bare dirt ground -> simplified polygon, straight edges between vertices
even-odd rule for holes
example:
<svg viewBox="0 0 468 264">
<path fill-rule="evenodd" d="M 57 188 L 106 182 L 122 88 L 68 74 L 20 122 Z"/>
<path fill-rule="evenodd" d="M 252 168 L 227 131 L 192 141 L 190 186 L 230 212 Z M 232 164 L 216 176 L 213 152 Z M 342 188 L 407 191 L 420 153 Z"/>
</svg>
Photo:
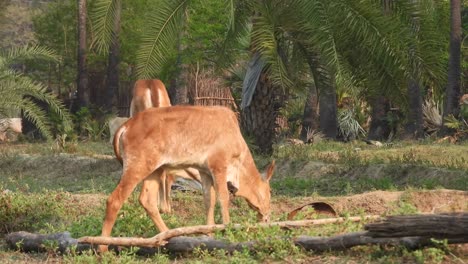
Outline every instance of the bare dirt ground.
<svg viewBox="0 0 468 264">
<path fill-rule="evenodd" d="M 279 215 L 286 214 L 299 207 L 314 202 L 325 202 L 332 206 L 338 215 L 343 215 L 347 213 L 354 215 L 360 214 L 379 215 L 384 215 L 393 213 L 404 203 L 413 207 L 413 209 L 419 213 L 437 213 L 468 212 L 468 192 L 453 190 L 442 189 L 436 190 L 417 191 L 415 190 L 403 191 L 376 191 L 348 196 L 326 197 L 315 196 L 313 197 L 287 198 L 281 197 L 277 198 L 273 197 L 272 204 L 272 211 L 273 215 Z M 94 206 L 106 202 L 107 196 L 100 194 L 71 194 L 82 205 Z M 173 199 L 174 214 L 181 216 L 185 214 L 193 214 L 193 210 L 186 210 L 188 201 L 185 199 Z M 193 204 L 202 202 L 200 194 L 194 194 Z M 231 204 L 235 207 L 237 205 Z"/>
<path fill-rule="evenodd" d="M 346 213 L 355 214 L 361 213 L 375 215 L 383 215 L 391 213 L 399 207 L 401 207 L 401 203 L 405 203 L 414 207 L 420 213 L 438 213 L 459 212 L 468 211 L 468 192 L 455 190 L 439 189 L 441 190 L 415 191 L 374 191 L 350 196 L 328 197 L 302 197 L 299 199 L 281 199 L 272 201 L 272 210 L 277 214 L 286 213 L 300 206 L 314 202 L 325 202 L 329 204 L 334 208 L 339 216 Z"/>
</svg>

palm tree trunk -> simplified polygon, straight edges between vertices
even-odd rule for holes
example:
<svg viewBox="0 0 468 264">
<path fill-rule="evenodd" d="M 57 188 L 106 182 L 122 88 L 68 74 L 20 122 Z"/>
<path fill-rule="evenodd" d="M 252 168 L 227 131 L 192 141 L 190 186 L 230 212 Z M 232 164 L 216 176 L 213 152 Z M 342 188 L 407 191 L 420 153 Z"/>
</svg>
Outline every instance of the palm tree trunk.
<svg viewBox="0 0 468 264">
<path fill-rule="evenodd" d="M 445 98 L 444 118 L 450 115 L 457 117 L 460 111 L 460 107 L 458 102 L 461 94 L 461 32 L 462 34 L 461 25 L 461 4 L 460 0 L 450 0 L 451 23 L 450 42 L 448 70 L 448 82 L 447 84 Z M 447 133 L 448 131 L 445 127 L 441 133 Z"/>
<path fill-rule="evenodd" d="M 105 109 L 112 112 L 112 106 L 116 104 L 117 98 L 117 94 L 119 90 L 119 68 L 120 44 L 119 37 L 120 33 L 121 15 L 121 0 L 116 0 L 116 11 L 112 36 L 112 40 L 110 48 L 108 60 L 107 75 L 107 83 L 105 99 Z"/>
<path fill-rule="evenodd" d="M 319 87 L 320 94 L 319 97 L 319 113 L 320 131 L 324 134 L 326 138 L 332 139 L 336 139 L 338 130 L 337 113 L 336 85 L 334 75 L 330 74 L 331 81 L 330 84 L 332 85 L 325 87 Z"/>
<path fill-rule="evenodd" d="M 87 7 L 86 8 L 87 0 L 78 0 L 78 55 L 78 68 L 77 81 L 78 103 L 79 107 L 85 107 L 89 105 L 88 77 L 87 64 L 86 66 L 87 49 L 86 36 L 87 32 L 86 29 Z"/>
<path fill-rule="evenodd" d="M 411 79 L 407 86 L 407 93 L 409 106 L 408 121 L 406 125 L 405 133 L 408 138 L 417 139 L 424 137 L 423 124 L 422 96 L 419 83 L 417 83 L 415 79 Z"/>
<path fill-rule="evenodd" d="M 311 84 L 309 90 L 304 109 L 302 124 L 301 134 L 300 136 L 302 141 L 307 142 L 308 140 L 308 132 L 318 129 L 319 126 L 318 121 L 317 107 L 318 105 L 318 98 L 316 86 Z"/>
<path fill-rule="evenodd" d="M 305 47 L 300 47 L 304 54 L 307 54 L 307 61 L 310 68 L 314 76 L 316 83 L 310 85 L 307 98 L 305 103 L 303 116 L 301 133 L 300 137 L 304 142 L 308 141 L 307 135 L 308 131 L 315 130 L 319 128 L 318 104 L 317 81 L 318 76 L 319 78 L 318 72 L 314 72 L 314 68 L 318 66 L 318 56 L 310 54 L 309 55 Z"/>
<path fill-rule="evenodd" d="M 275 94 L 276 93 L 275 88 L 269 80 L 266 73 L 262 71 L 250 104 L 243 109 L 241 113 L 241 123 L 243 131 L 247 135 L 253 137 L 256 145 L 259 147 L 260 152 L 267 154 L 272 153 L 272 147 L 275 136 L 276 120 L 280 106 L 282 102 L 277 102 Z"/>
<path fill-rule="evenodd" d="M 324 134 L 324 136 L 330 139 L 336 139 L 338 131 L 337 110 L 336 81 L 335 80 L 334 73 L 327 68 L 327 66 L 322 63 L 319 54 L 313 53 L 315 54 L 308 54 L 307 60 L 313 76 L 315 85 L 314 90 L 309 90 L 309 96 L 308 101 L 312 100 L 311 104 L 317 105 L 317 99 L 313 99 L 314 93 L 317 97 L 317 90 L 319 93 L 318 97 L 319 115 L 318 119 L 320 131 Z M 316 120 L 313 126 L 317 126 L 317 116 L 311 116 L 308 118 Z M 316 109 L 314 110 L 310 109 L 311 113 L 316 113 Z M 301 133 L 301 138 L 302 136 L 303 130 Z"/>
<path fill-rule="evenodd" d="M 175 75 L 169 82 L 169 89 L 168 93 L 171 101 L 173 105 L 180 105 L 188 103 L 188 97 L 187 84 L 188 78 L 188 65 L 183 63 L 182 62 L 182 53 L 185 47 L 182 43 L 182 38 L 186 31 L 182 31 L 178 33 L 177 42 L 177 53 L 178 51 L 176 62 L 176 71 Z"/>
<path fill-rule="evenodd" d="M 311 67 L 312 72 L 317 89 L 319 92 L 319 126 L 321 133 L 323 133 L 326 138 L 332 139 L 336 139 L 338 130 L 337 111 L 337 107 L 336 86 L 334 74 L 329 71 L 324 65 L 318 64 L 318 67 Z"/>
</svg>

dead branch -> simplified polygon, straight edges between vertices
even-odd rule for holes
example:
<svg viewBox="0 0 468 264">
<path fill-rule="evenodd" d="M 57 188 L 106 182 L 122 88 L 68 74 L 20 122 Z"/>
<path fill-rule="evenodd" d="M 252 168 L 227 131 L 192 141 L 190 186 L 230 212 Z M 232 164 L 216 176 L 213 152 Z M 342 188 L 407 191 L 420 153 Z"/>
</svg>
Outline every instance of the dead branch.
<svg viewBox="0 0 468 264">
<path fill-rule="evenodd" d="M 218 231 L 225 230 L 226 228 L 241 229 L 249 229 L 271 227 L 287 228 L 302 227 L 335 223 L 341 223 L 346 221 L 357 222 L 364 220 L 375 220 L 380 219 L 380 216 L 374 215 L 362 217 L 336 218 L 331 218 L 310 220 L 294 221 L 288 221 L 268 223 L 263 223 L 251 226 L 246 226 L 238 224 L 232 225 L 204 225 L 176 228 L 163 232 L 151 238 L 116 237 L 83 237 L 78 239 L 78 243 L 86 243 L 98 245 L 109 245 L 132 246 L 157 247 L 166 244 L 168 240 L 174 237 L 191 235 L 196 234 L 209 234 Z"/>
</svg>

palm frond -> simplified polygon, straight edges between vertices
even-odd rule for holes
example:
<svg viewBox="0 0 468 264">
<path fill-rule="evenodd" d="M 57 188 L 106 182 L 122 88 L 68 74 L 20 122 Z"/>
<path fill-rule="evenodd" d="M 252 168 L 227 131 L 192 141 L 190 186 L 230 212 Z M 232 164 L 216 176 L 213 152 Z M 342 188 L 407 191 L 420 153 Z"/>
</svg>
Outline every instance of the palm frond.
<svg viewBox="0 0 468 264">
<path fill-rule="evenodd" d="M 60 57 L 52 50 L 46 47 L 36 46 L 26 46 L 24 47 L 19 47 L 4 51 L 0 52 L 0 69 L 7 69 L 5 68 L 14 62 L 34 59 L 39 60 L 43 60 L 56 62 L 60 62 Z"/>
<path fill-rule="evenodd" d="M 257 10 L 259 11 L 259 15 L 254 18 L 254 23 L 251 35 L 251 41 L 253 49 L 261 54 L 261 56 L 267 64 L 267 70 L 273 84 L 286 90 L 292 87 L 292 82 L 285 64 L 285 56 L 282 56 L 281 49 L 285 46 L 281 44 L 282 32 L 278 29 L 277 18 L 282 16 L 281 11 L 283 10 L 280 2 L 274 1 L 262 1 L 262 4 L 257 6 Z"/>
<path fill-rule="evenodd" d="M 141 78 L 150 78 L 160 72 L 171 53 L 171 50 L 175 47 L 176 40 L 182 29 L 182 22 L 184 18 L 187 5 L 190 0 L 167 0 L 160 2 L 160 6 L 149 21 L 149 30 L 150 34 L 145 34 L 146 37 L 143 38 L 141 48 L 137 54 L 137 75 Z"/>
<path fill-rule="evenodd" d="M 338 110 L 338 123 L 340 134 L 344 136 L 347 139 L 353 139 L 357 138 L 360 134 L 364 136 L 366 135 L 366 133 L 364 129 L 363 129 L 355 118 L 355 116 L 354 111 L 353 111 L 349 109 Z"/>
<path fill-rule="evenodd" d="M 25 118 L 29 119 L 33 123 L 46 138 L 51 139 L 51 134 L 50 123 L 48 114 L 42 109 L 34 103 L 33 98 L 47 104 L 49 111 L 57 114 L 63 122 L 66 128 L 71 128 L 71 119 L 63 104 L 53 95 L 47 92 L 45 87 L 41 84 L 32 80 L 21 73 L 15 71 L 8 68 L 11 63 L 25 59 L 40 59 L 53 60 L 57 61 L 58 57 L 50 49 L 39 47 L 25 47 L 21 48 L 16 48 L 0 54 L 0 116 L 7 116 L 16 111 L 22 111 Z"/>
<path fill-rule="evenodd" d="M 96 0 L 90 11 L 90 18 L 92 22 L 92 30 L 94 34 L 94 39 L 92 43 L 91 42 L 91 47 L 96 47 L 99 52 L 107 52 L 112 41 L 112 37 L 114 28 L 114 22 L 116 18 L 118 2 L 122 0 Z"/>
<path fill-rule="evenodd" d="M 223 68 L 233 62 L 235 57 L 239 52 L 233 49 L 238 45 L 242 47 L 248 47 L 250 44 L 250 38 L 249 34 L 252 28 L 251 15 L 253 12 L 253 6 L 251 1 L 241 0 L 225 0 L 228 2 L 230 15 L 227 29 L 222 46 L 218 50 L 216 55 L 217 57 L 216 62 L 217 66 Z"/>
</svg>

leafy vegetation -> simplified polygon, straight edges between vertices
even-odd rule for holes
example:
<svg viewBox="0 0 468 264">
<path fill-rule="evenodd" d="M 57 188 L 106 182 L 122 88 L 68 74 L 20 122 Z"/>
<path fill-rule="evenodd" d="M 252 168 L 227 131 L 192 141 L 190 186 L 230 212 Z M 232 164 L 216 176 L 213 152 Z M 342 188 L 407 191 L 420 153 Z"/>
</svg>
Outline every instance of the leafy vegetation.
<svg viewBox="0 0 468 264">
<path fill-rule="evenodd" d="M 12 113 L 22 111 L 25 118 L 33 122 L 41 133 L 47 138 L 52 138 L 50 120 L 47 112 L 55 113 L 63 123 L 65 128 L 71 128 L 71 121 L 67 111 L 64 108 L 61 102 L 52 94 L 46 91 L 46 88 L 40 83 L 36 82 L 24 74 L 11 68 L 13 63 L 21 62 L 21 60 L 36 59 L 42 59 L 56 61 L 59 59 L 50 49 L 37 47 L 13 48 L 9 51 L 5 51 L 0 54 L 0 117 L 11 117 Z M 38 101 L 46 104 L 49 109 L 43 109 L 38 105 Z"/>
</svg>

